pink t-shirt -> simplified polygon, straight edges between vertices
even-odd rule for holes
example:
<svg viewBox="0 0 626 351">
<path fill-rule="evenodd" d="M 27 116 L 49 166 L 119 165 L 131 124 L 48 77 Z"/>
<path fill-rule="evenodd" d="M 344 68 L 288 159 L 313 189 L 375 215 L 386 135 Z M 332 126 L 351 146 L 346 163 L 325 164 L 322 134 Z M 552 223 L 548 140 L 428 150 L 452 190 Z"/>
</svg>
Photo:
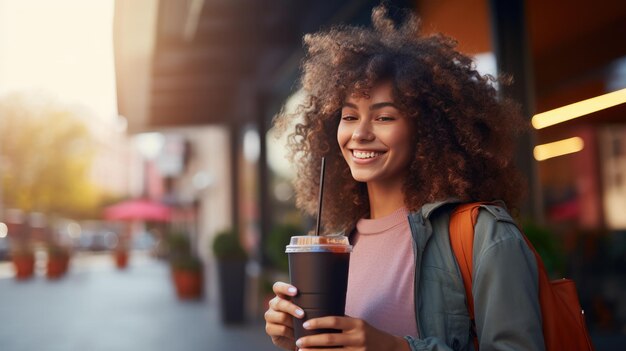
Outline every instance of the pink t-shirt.
<svg viewBox="0 0 626 351">
<path fill-rule="evenodd" d="M 356 229 L 352 239 L 353 249 L 350 260 L 346 307 L 346 315 L 364 320 L 374 327 L 396 336 L 408 336 L 418 337 L 415 315 L 414 300 L 414 258 L 411 234 L 407 218 L 408 212 L 405 208 L 401 208 L 389 215 L 378 219 L 362 219 L 357 222 Z"/>
</svg>

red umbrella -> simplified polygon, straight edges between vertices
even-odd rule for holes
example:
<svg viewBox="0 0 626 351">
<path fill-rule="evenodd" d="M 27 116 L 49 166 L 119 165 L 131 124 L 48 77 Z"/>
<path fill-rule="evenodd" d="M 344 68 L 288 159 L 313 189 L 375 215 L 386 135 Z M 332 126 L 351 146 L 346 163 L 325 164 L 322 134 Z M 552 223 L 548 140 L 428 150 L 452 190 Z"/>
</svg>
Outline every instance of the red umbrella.
<svg viewBox="0 0 626 351">
<path fill-rule="evenodd" d="M 104 211 L 104 218 L 108 220 L 138 220 L 161 221 L 169 221 L 171 214 L 171 208 L 161 203 L 145 199 L 134 199 L 121 202 L 117 204 L 106 207 Z"/>
</svg>

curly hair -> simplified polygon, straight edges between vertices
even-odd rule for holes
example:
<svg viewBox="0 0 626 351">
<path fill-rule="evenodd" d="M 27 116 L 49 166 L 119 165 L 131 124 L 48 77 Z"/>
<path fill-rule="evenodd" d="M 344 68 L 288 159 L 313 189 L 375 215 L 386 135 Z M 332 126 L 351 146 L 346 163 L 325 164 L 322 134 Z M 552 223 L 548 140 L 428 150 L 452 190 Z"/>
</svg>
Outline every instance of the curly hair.
<svg viewBox="0 0 626 351">
<path fill-rule="evenodd" d="M 498 99 L 494 85 L 495 77 L 478 74 L 472 59 L 456 51 L 456 41 L 442 35 L 424 36 L 420 34 L 420 22 L 414 15 L 409 15 L 399 27 L 388 17 L 386 7 L 378 6 L 372 12 L 373 28 L 341 26 L 317 33 L 304 35 L 304 43 L 307 53 L 303 63 L 302 88 L 307 97 L 294 114 L 281 111 L 274 120 L 279 130 L 301 117 L 289 139 L 290 158 L 298 172 L 294 182 L 297 206 L 313 216 L 316 210 L 321 156 L 325 156 L 327 162 L 324 201 L 323 228 L 326 233 L 350 230 L 358 220 L 370 213 L 366 185 L 353 179 L 336 139 L 342 106 L 348 97 L 367 97 L 372 88 L 383 81 L 392 81 L 394 101 L 411 122 L 414 154 L 408 175 L 404 182 L 405 204 L 412 211 L 419 209 L 423 204 L 452 197 L 465 201 L 503 200 L 509 207 L 514 207 L 524 191 L 524 184 L 512 161 L 515 135 L 529 127 L 516 104 L 507 99 Z"/>
</svg>

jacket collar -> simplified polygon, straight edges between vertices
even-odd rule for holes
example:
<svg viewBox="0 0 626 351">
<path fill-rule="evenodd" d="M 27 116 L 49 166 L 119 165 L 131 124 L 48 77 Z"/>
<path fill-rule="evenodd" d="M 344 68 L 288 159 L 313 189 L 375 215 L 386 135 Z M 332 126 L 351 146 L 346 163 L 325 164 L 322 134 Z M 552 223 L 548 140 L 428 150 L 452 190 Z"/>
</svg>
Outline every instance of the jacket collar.
<svg viewBox="0 0 626 351">
<path fill-rule="evenodd" d="M 418 251 L 417 262 L 421 261 L 420 251 L 424 249 L 432 234 L 432 226 L 429 217 L 438 209 L 448 204 L 452 204 L 462 202 L 455 198 L 448 198 L 448 199 L 423 205 L 419 211 L 409 213 L 408 218 L 412 236 Z"/>
<path fill-rule="evenodd" d="M 449 198 L 444 200 L 426 204 L 422 206 L 420 212 L 423 218 L 424 219 L 428 219 L 432 213 L 436 210 L 445 205 L 450 204 L 460 203 L 461 201 L 459 199 L 455 198 Z"/>
</svg>

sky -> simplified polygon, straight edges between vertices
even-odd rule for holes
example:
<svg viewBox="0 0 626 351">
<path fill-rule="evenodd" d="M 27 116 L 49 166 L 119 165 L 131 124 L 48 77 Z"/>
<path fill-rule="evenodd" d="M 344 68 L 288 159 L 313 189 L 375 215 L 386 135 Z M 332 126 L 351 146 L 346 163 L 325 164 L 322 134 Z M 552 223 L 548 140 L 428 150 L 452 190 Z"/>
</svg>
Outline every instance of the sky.
<svg viewBox="0 0 626 351">
<path fill-rule="evenodd" d="M 117 116 L 112 32 L 114 0 L 0 0 L 0 96 L 15 91 L 34 91 L 55 97 L 61 102 L 73 105 L 78 104 L 90 109 L 98 116 L 112 118 Z"/>
</svg>

